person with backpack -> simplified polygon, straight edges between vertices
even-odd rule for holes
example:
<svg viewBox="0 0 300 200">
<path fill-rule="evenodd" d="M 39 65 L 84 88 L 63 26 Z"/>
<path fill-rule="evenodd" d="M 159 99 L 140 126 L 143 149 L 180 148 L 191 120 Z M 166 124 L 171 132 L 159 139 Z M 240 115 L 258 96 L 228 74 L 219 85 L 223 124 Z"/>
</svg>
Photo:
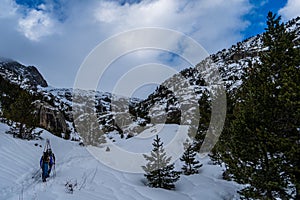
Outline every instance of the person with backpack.
<svg viewBox="0 0 300 200">
<path fill-rule="evenodd" d="M 55 165 L 55 156 L 51 149 L 46 150 L 48 151 L 48 154 L 50 158 L 49 167 L 48 172 L 48 176 L 49 176 L 53 165 Z"/>
<path fill-rule="evenodd" d="M 42 178 L 43 182 L 46 182 L 46 178 L 50 177 L 49 176 L 49 166 L 52 166 L 53 164 L 53 159 L 51 159 L 48 151 L 45 151 L 42 156 L 40 160 L 40 166 L 42 170 Z"/>
</svg>

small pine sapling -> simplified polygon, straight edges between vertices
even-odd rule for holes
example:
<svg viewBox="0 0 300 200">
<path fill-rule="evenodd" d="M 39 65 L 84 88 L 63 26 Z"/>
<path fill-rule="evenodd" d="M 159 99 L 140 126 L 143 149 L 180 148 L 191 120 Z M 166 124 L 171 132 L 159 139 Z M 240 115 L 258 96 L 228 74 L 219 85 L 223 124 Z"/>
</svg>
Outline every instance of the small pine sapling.
<svg viewBox="0 0 300 200">
<path fill-rule="evenodd" d="M 186 141 L 184 144 L 185 151 L 183 155 L 180 159 L 180 160 L 184 162 L 184 164 L 182 168 L 183 172 L 183 174 L 188 175 L 196 174 L 199 173 L 199 168 L 202 167 L 202 164 L 198 164 L 200 163 L 197 159 L 196 161 L 196 156 L 197 154 L 194 147 L 193 146 L 190 142 Z"/>
<path fill-rule="evenodd" d="M 170 164 L 171 158 L 172 157 L 167 157 L 166 153 L 163 147 L 163 142 L 161 142 L 157 134 L 155 139 L 153 143 L 152 144 L 154 148 L 153 149 L 151 153 L 151 155 L 145 155 L 144 153 L 144 158 L 149 162 L 145 165 L 147 166 L 142 166 L 143 170 L 146 172 L 145 177 L 147 178 L 148 182 L 148 186 L 158 188 L 170 189 L 174 189 L 175 188 L 175 184 L 174 183 L 179 180 L 180 176 L 180 172 L 174 170 L 174 163 Z"/>
</svg>

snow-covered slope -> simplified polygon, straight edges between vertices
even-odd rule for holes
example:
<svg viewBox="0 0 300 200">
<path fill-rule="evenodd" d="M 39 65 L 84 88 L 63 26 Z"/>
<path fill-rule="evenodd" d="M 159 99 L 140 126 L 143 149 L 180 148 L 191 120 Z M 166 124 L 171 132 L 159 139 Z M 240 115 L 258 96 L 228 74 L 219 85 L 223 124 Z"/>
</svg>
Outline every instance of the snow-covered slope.
<svg viewBox="0 0 300 200">
<path fill-rule="evenodd" d="M 92 156 L 86 148 L 80 146 L 75 142 L 67 141 L 52 135 L 46 131 L 41 135 L 42 139 L 33 141 L 27 141 L 13 138 L 12 135 L 4 134 L 8 127 L 0 122 L 0 200 L 11 200 L 24 199 L 65 200 L 69 199 L 76 200 L 110 200 L 115 199 L 126 200 L 147 199 L 164 200 L 168 199 L 179 200 L 191 199 L 202 200 L 238 199 L 236 191 L 241 187 L 233 182 L 229 182 L 221 179 L 222 168 L 214 165 L 210 165 L 207 157 L 200 160 L 203 165 L 198 175 L 186 176 L 181 176 L 180 180 L 176 183 L 176 191 L 170 191 L 162 189 L 152 188 L 145 186 L 145 180 L 142 173 L 128 173 L 117 171 L 103 164 Z M 53 151 L 55 152 L 57 162 L 55 171 L 56 177 L 52 174 L 46 183 L 41 182 L 39 167 L 39 159 L 42 153 L 44 144 L 46 138 L 50 139 Z M 154 134 L 147 139 L 131 141 L 129 138 L 128 142 L 116 141 L 123 148 L 129 150 L 133 148 L 132 144 L 142 148 L 146 151 L 150 148 Z M 176 129 L 175 125 L 167 125 L 164 130 L 159 133 L 166 144 L 171 138 L 172 134 L 168 134 Z M 72 194 L 66 192 L 66 182 L 73 183 L 77 183 Z M 159 129 L 155 126 L 151 128 L 150 132 Z M 181 163 L 177 161 L 176 166 L 179 167 Z M 38 176 L 34 175 L 38 170 Z"/>
<path fill-rule="evenodd" d="M 242 84 L 242 80 L 248 67 L 260 62 L 259 58 L 259 54 L 263 51 L 262 34 L 260 34 L 233 45 L 229 49 L 224 49 L 212 55 L 200 62 L 197 66 L 185 69 L 166 80 L 146 99 L 134 109 L 138 116 L 153 119 L 164 119 L 166 123 L 174 123 L 189 124 L 187 120 L 182 119 L 182 113 L 186 114 L 188 120 L 193 120 L 192 118 L 193 108 L 187 109 L 187 106 L 192 105 L 197 105 L 200 98 L 204 92 L 210 93 L 216 91 L 215 85 L 223 85 L 226 89 L 228 93 L 234 93 Z M 294 42 L 296 47 L 300 48 L 300 16 L 290 21 L 285 24 L 287 31 L 295 33 L 297 37 Z M 211 82 L 208 81 L 209 78 Z"/>
</svg>

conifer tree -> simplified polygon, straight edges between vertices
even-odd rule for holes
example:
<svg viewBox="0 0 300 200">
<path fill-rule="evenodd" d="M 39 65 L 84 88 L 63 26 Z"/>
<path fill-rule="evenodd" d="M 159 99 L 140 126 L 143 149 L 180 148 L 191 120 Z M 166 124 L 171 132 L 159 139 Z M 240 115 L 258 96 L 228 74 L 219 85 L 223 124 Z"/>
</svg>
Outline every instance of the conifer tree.
<svg viewBox="0 0 300 200">
<path fill-rule="evenodd" d="M 170 164 L 171 158 L 172 157 L 167 157 L 166 153 L 163 147 L 163 141 L 162 143 L 160 139 L 157 134 L 155 138 L 153 144 L 152 142 L 153 148 L 153 149 L 150 156 L 143 154 L 144 158 L 149 162 L 145 165 L 147 166 L 142 166 L 143 170 L 147 173 L 144 176 L 146 177 L 148 181 L 148 185 L 151 187 L 168 189 L 172 189 L 176 188 L 174 183 L 179 180 L 180 176 L 180 172 L 175 171 L 174 168 L 174 163 Z"/>
<path fill-rule="evenodd" d="M 282 163 L 281 167 L 288 177 L 288 180 L 292 183 L 293 187 L 291 188 L 296 199 L 300 199 L 300 147 L 299 143 L 300 139 L 300 103 L 299 99 L 300 95 L 300 48 L 295 48 L 295 44 L 294 42 L 297 36 L 292 32 L 286 32 L 284 25 L 279 23 L 280 17 L 277 18 L 269 12 L 267 24 L 268 25 L 267 32 L 264 36 L 264 44 L 269 47 L 267 53 L 262 57 L 262 61 L 270 68 L 274 71 L 273 76 L 269 78 L 274 81 L 274 90 L 273 94 L 276 99 L 273 103 L 274 107 L 273 112 L 273 122 L 271 131 L 276 134 L 278 139 L 275 147 L 279 148 L 281 150 L 280 154 L 282 158 Z"/>
<path fill-rule="evenodd" d="M 195 150 L 195 149 L 192 144 L 187 141 L 184 143 L 185 151 L 183 155 L 180 159 L 180 160 L 184 162 L 184 164 L 182 168 L 184 174 L 187 175 L 195 174 L 199 173 L 199 168 L 202 167 L 202 164 L 198 164 L 201 163 L 195 158 L 197 154 Z"/>
<path fill-rule="evenodd" d="M 198 120 L 198 125 L 195 136 L 195 144 L 194 144 L 196 151 L 199 151 L 206 135 L 209 126 L 211 115 L 211 109 L 209 100 L 208 91 L 204 91 L 202 94 L 202 95 L 198 102 L 199 105 L 199 109 L 200 117 Z M 192 126 L 189 130 L 189 132 L 195 131 L 195 130 Z M 192 134 L 189 135 L 192 136 Z"/>
<path fill-rule="evenodd" d="M 30 92 L 23 90 L 19 90 L 14 99 L 11 99 L 11 104 L 9 105 L 4 106 L 3 111 L 4 116 L 8 119 L 14 121 L 16 124 L 16 131 L 12 126 L 11 131 L 19 137 L 23 139 L 29 139 L 32 137 L 32 133 L 33 129 L 37 126 L 37 117 L 35 113 L 36 109 L 35 105 L 34 104 L 34 96 L 28 93 Z"/>
<path fill-rule="evenodd" d="M 223 138 L 220 139 L 217 148 L 217 153 L 220 159 L 225 162 L 229 176 L 240 183 L 249 185 L 240 192 L 241 197 L 247 199 L 273 199 L 277 198 L 286 199 L 294 198 L 299 200 L 299 152 L 300 154 L 299 145 L 300 109 L 299 102 L 300 90 L 299 86 L 300 80 L 300 68 L 299 49 L 294 48 L 294 43 L 295 35 L 286 31 L 284 24 L 280 23 L 280 18 L 269 12 L 267 20 L 267 27 L 266 32 L 263 36 L 263 44 L 265 48 L 260 57 L 261 63 L 248 68 L 244 82 L 241 87 L 236 96 L 237 101 L 234 106 L 232 119 L 227 124 Z"/>
</svg>

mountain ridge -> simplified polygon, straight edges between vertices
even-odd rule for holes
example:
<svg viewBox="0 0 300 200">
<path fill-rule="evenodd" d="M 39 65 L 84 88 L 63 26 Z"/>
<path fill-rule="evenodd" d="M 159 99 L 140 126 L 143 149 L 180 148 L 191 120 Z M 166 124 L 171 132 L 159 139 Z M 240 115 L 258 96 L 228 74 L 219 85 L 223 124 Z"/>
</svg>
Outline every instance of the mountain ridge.
<svg viewBox="0 0 300 200">
<path fill-rule="evenodd" d="M 193 112 L 193 108 L 189 108 L 188 105 L 199 105 L 199 100 L 203 94 L 212 92 L 218 84 L 224 84 L 226 91 L 233 92 L 239 88 L 242 83 L 242 78 L 245 76 L 244 71 L 250 66 L 260 62 L 259 55 L 262 50 L 262 33 L 237 43 L 228 48 L 217 52 L 202 61 L 194 67 L 184 69 L 170 78 L 166 80 L 151 94 L 147 98 L 142 100 L 120 97 L 109 93 L 95 92 L 92 97 L 95 99 L 94 105 L 96 109 L 96 113 L 102 130 L 106 133 L 113 131 L 117 131 L 120 135 L 130 137 L 140 133 L 148 125 L 159 123 L 190 124 L 194 117 Z M 15 84 L 19 84 L 22 88 L 27 89 L 38 88 L 37 91 L 43 95 L 43 100 L 49 103 L 52 110 L 57 110 L 64 119 L 59 121 L 67 121 L 63 126 L 68 128 L 68 132 L 76 132 L 76 128 L 74 124 L 72 105 L 73 95 L 72 89 L 58 88 L 47 88 L 48 84 L 36 68 L 32 66 L 26 67 L 15 61 L 8 59 L 0 58 L 0 75 Z M 286 23 L 286 30 L 295 32 L 297 36 L 295 40 L 295 48 L 300 48 L 300 16 Z M 206 82 L 209 78 L 214 76 L 214 69 L 206 66 L 215 65 L 221 79 L 212 84 Z M 88 92 L 82 92 L 82 97 L 89 97 Z M 184 120 L 182 118 L 182 110 L 186 111 Z M 54 111 L 51 118 L 56 119 Z M 43 126 L 47 126 L 46 122 Z M 81 107 L 85 106 L 82 103 Z"/>
<path fill-rule="evenodd" d="M 35 88 L 35 89 L 39 86 L 43 87 L 47 87 L 48 85 L 47 81 L 44 78 L 35 66 L 27 66 L 23 65 L 18 62 L 11 59 L 7 58 L 0 57 L 0 73 L 2 77 L 10 81 L 11 82 L 21 86 L 21 88 L 27 89 L 31 89 Z"/>
</svg>

